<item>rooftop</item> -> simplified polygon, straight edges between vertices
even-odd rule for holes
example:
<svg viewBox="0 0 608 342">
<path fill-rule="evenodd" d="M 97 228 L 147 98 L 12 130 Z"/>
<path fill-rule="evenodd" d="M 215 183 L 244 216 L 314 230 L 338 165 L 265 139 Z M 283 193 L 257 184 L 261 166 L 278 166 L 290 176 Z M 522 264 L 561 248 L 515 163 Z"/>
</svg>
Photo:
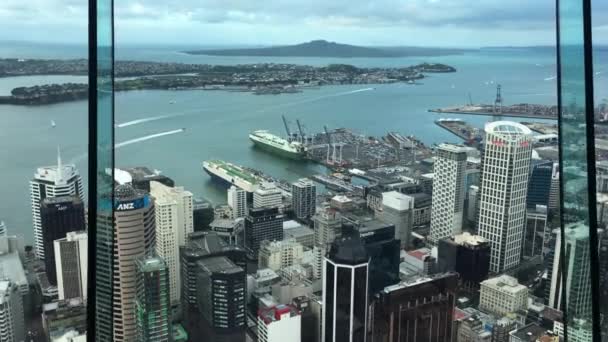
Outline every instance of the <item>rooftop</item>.
<svg viewBox="0 0 608 342">
<path fill-rule="evenodd" d="M 487 243 L 487 240 L 482 237 L 478 235 L 473 235 L 467 232 L 462 232 L 464 233 L 456 235 L 453 237 L 453 241 L 457 244 L 462 245 L 477 246 L 483 243 Z"/>
<path fill-rule="evenodd" d="M 232 274 L 236 273 L 243 272 L 242 268 L 234 264 L 231 260 L 226 257 L 211 257 L 198 261 L 196 264 L 207 272 L 211 274 L 215 273 L 228 274 Z"/>
<path fill-rule="evenodd" d="M 166 270 L 166 265 L 164 261 L 161 257 L 157 256 L 151 256 L 143 258 L 137 259 L 136 262 L 137 267 L 140 272 L 150 272 L 157 271 Z"/>
<path fill-rule="evenodd" d="M 545 334 L 547 330 L 534 323 L 530 323 L 530 324 L 511 332 L 510 335 L 515 337 L 519 339 L 520 341 L 535 342 L 537 339 Z"/>
<path fill-rule="evenodd" d="M 398 290 L 414 286 L 433 281 L 435 280 L 452 276 L 455 276 L 455 273 L 443 273 L 427 276 L 419 276 L 406 279 L 402 280 L 397 284 L 385 287 L 383 291 L 385 293 L 389 293 Z"/>
<path fill-rule="evenodd" d="M 276 321 L 280 321 L 284 315 L 289 314 L 289 317 L 293 317 L 300 314 L 299 310 L 295 307 L 291 305 L 280 304 L 273 307 L 260 309 L 258 312 L 258 318 L 264 321 L 266 325 L 270 324 Z"/>
<path fill-rule="evenodd" d="M 27 285 L 27 280 L 23 266 L 20 258 L 17 252 L 12 253 L 0 254 L 0 276 L 9 280 L 19 286 Z"/>
<path fill-rule="evenodd" d="M 516 278 L 506 275 L 502 275 L 497 277 L 491 278 L 482 282 L 481 285 L 482 287 L 486 286 L 491 287 L 495 289 L 500 289 L 501 292 L 507 292 L 513 294 L 521 292 L 519 291 L 527 290 L 526 286 L 519 284 Z"/>
<path fill-rule="evenodd" d="M 532 134 L 532 131 L 527 127 L 519 123 L 510 121 L 493 121 L 495 122 L 490 122 L 485 125 L 485 132 L 490 133 L 500 134 L 504 136 L 511 137 L 525 135 L 525 134 L 530 135 Z"/>
<path fill-rule="evenodd" d="M 465 146 L 461 145 L 445 143 L 441 143 L 438 147 L 438 148 L 449 152 L 458 153 L 466 153 L 468 150 Z"/>
</svg>

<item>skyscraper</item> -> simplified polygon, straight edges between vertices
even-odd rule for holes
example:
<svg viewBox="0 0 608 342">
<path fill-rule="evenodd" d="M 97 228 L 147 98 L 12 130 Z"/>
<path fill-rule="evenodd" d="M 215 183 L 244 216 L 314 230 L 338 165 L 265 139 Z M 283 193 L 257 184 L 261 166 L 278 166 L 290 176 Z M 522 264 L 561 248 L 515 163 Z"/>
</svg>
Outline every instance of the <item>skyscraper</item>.
<svg viewBox="0 0 608 342">
<path fill-rule="evenodd" d="M 410 244 L 412 229 L 413 219 L 414 201 L 413 197 L 394 191 L 389 192 L 384 192 L 382 195 L 382 210 L 379 214 L 380 219 L 395 226 L 395 239 L 400 241 L 401 247 L 408 247 Z"/>
<path fill-rule="evenodd" d="M 329 207 L 322 207 L 321 210 L 317 211 L 313 217 L 314 229 L 314 244 L 313 251 L 315 259 L 315 264 L 313 270 L 313 275 L 315 279 L 321 279 L 325 255 L 326 255 L 330 245 L 332 243 L 341 236 L 342 219 L 339 211 Z"/>
<path fill-rule="evenodd" d="M 315 214 L 316 206 L 316 187 L 312 181 L 306 178 L 303 178 L 292 184 L 292 207 L 297 218 L 302 219 L 310 219 Z"/>
<path fill-rule="evenodd" d="M 176 305 L 180 299 L 181 278 L 179 268 L 179 246 L 185 244 L 186 236 L 193 232 L 192 192 L 186 191 L 181 187 L 169 187 L 153 180 L 150 184 L 151 194 L 155 199 L 156 233 L 156 252 L 165 262 L 168 270 L 169 278 L 169 287 L 171 301 L 172 305 Z"/>
<path fill-rule="evenodd" d="M 532 141 L 530 129 L 518 123 L 505 121 L 497 121 L 486 124 L 485 129 L 486 135 L 482 166 L 481 192 L 479 202 L 478 234 L 490 241 L 491 245 L 491 252 L 490 271 L 497 273 L 516 267 L 520 263 L 522 244 L 522 240 L 525 223 L 526 197 L 529 171 L 532 149 Z"/>
<path fill-rule="evenodd" d="M 456 273 L 445 273 L 429 277 L 416 278 L 393 285 L 387 287 L 374 296 L 370 312 L 370 325 L 371 341 L 400 342 L 417 342 L 452 341 L 452 328 L 458 279 Z"/>
<path fill-rule="evenodd" d="M 80 298 L 85 302 L 87 297 L 87 280 L 88 258 L 88 234 L 84 231 L 72 232 L 67 233 L 65 238 L 59 239 L 54 241 L 55 266 L 57 277 L 57 283 L 59 298 L 61 300 L 75 298 Z"/>
<path fill-rule="evenodd" d="M 551 281 L 549 301 L 549 306 L 562 311 L 566 312 L 569 318 L 587 319 L 591 317 L 592 309 L 592 297 L 590 279 L 591 268 L 590 263 L 589 227 L 582 223 L 574 224 L 564 227 L 565 234 L 563 237 L 559 229 L 555 229 L 556 239 L 551 276 Z M 562 289 L 565 284 L 566 290 Z M 564 245 L 563 249 L 560 247 Z"/>
<path fill-rule="evenodd" d="M 209 342 L 245 342 L 246 316 L 246 274 L 243 268 L 239 267 L 226 257 L 219 256 L 203 259 L 197 262 L 197 299 L 199 311 L 199 319 L 203 333 L 199 336 L 204 336 Z"/>
<path fill-rule="evenodd" d="M 34 232 L 34 250 L 38 259 L 44 259 L 44 244 L 40 211 L 40 207 L 43 200 L 48 197 L 73 196 L 77 197 L 83 201 L 84 199 L 84 191 L 82 181 L 78 171 L 74 165 L 63 165 L 58 151 L 57 162 L 57 166 L 47 166 L 38 168 L 33 178 L 30 182 L 30 191 Z"/>
<path fill-rule="evenodd" d="M 7 234 L 7 230 L 5 222 L 0 220 L 0 236 L 6 236 Z"/>
<path fill-rule="evenodd" d="M 13 342 L 18 342 L 25 341 L 25 334 L 24 311 L 22 297 L 17 285 L 9 281 L 3 280 L 5 281 L 0 281 L 0 341 Z"/>
<path fill-rule="evenodd" d="M 57 285 L 57 278 L 55 262 L 54 241 L 65 238 L 68 232 L 79 231 L 85 230 L 84 206 L 82 202 L 78 197 L 66 196 L 61 197 L 45 198 L 41 203 L 40 214 L 42 233 L 44 245 L 45 265 L 46 272 L 49 282 L 53 285 Z"/>
<path fill-rule="evenodd" d="M 258 319 L 258 342 L 283 342 L 287 341 L 292 342 L 300 342 L 301 319 L 301 314 L 294 306 L 281 304 L 270 308 L 259 309 L 257 317 Z"/>
<path fill-rule="evenodd" d="M 253 192 L 253 208 L 276 208 L 282 206 L 282 194 L 280 189 L 273 183 L 268 182 L 264 182 Z"/>
<path fill-rule="evenodd" d="M 153 198 L 141 190 L 137 190 L 126 184 L 115 187 L 113 218 L 108 211 L 99 212 L 97 220 L 96 296 L 96 341 L 110 341 L 119 342 L 136 340 L 137 336 L 136 307 L 137 279 L 135 260 L 154 253 L 156 244 L 155 231 L 155 210 Z"/>
<path fill-rule="evenodd" d="M 545 239 L 549 234 L 547 222 L 548 220 L 548 216 L 547 207 L 543 205 L 537 205 L 533 208 L 529 207 L 526 213 L 526 222 L 523 239 L 522 258 L 531 258 L 537 256 L 543 256 L 543 250 L 545 243 Z"/>
<path fill-rule="evenodd" d="M 468 291 L 477 291 L 481 282 L 487 279 L 489 271 L 490 259 L 490 245 L 488 241 L 481 237 L 464 232 L 453 237 L 440 240 L 437 247 L 438 272 L 457 272 L 461 288 Z"/>
<path fill-rule="evenodd" d="M 155 256 L 149 256 L 140 258 L 135 261 L 137 274 L 136 299 L 137 342 L 167 342 L 171 341 L 171 305 L 169 291 L 170 284 L 168 270 L 164 261 L 161 257 Z"/>
<path fill-rule="evenodd" d="M 432 201 L 431 226 L 429 240 L 432 244 L 436 244 L 441 239 L 458 234 L 462 231 L 465 193 L 466 193 L 465 184 L 467 160 L 466 150 L 463 146 L 448 144 L 442 144 L 437 148 L 434 166 L 434 171 Z"/>
<path fill-rule="evenodd" d="M 549 202 L 554 165 L 554 162 L 546 161 L 537 164 L 533 166 L 529 179 L 526 203 L 528 208 L 535 208 L 537 205 L 548 206 Z"/>
<path fill-rule="evenodd" d="M 322 342 L 365 342 L 367 333 L 366 327 L 368 300 L 368 276 L 369 258 L 361 240 L 358 235 L 354 235 L 341 238 L 332 244 L 324 263 L 323 292 L 322 335 Z"/>
<path fill-rule="evenodd" d="M 400 242 L 394 238 L 394 225 L 385 223 L 377 220 L 371 220 L 363 224 L 356 232 L 360 237 L 370 260 L 369 265 L 369 282 L 368 286 L 369 296 L 373 295 L 387 286 L 397 283 L 399 279 L 400 251 Z M 354 228 L 346 223 L 341 229 L 346 234 Z"/>
<path fill-rule="evenodd" d="M 265 240 L 272 241 L 278 241 L 283 240 L 283 216 L 276 207 L 261 207 L 250 209 L 248 214 L 245 219 L 245 239 L 244 243 L 245 247 L 253 256 L 257 257 L 261 242 Z"/>
<path fill-rule="evenodd" d="M 246 216 L 247 212 L 247 191 L 233 185 L 227 190 L 227 199 L 229 207 L 232 209 L 232 219 L 242 218 Z"/>
</svg>

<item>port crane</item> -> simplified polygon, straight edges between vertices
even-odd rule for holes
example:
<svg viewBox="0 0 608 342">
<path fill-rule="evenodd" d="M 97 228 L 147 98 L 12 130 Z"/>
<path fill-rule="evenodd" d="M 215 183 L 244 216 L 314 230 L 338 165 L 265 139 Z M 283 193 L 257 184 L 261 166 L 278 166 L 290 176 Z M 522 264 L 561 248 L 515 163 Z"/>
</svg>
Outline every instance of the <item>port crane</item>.
<svg viewBox="0 0 608 342">
<path fill-rule="evenodd" d="M 302 144 L 305 144 L 305 135 L 300 122 L 299 119 L 296 119 L 296 122 L 299 130 L 300 138 Z"/>
<path fill-rule="evenodd" d="M 292 141 L 292 137 L 291 133 L 289 129 L 288 123 L 284 115 L 282 115 L 282 119 L 284 124 L 285 130 L 286 128 L 287 138 L 290 143 Z"/>
<path fill-rule="evenodd" d="M 331 137 L 328 131 L 327 126 L 324 125 L 324 130 L 326 134 L 327 138 L 327 152 L 326 161 L 329 165 L 330 162 L 329 157 L 330 153 Z M 335 152 L 334 153 L 335 155 Z"/>
</svg>

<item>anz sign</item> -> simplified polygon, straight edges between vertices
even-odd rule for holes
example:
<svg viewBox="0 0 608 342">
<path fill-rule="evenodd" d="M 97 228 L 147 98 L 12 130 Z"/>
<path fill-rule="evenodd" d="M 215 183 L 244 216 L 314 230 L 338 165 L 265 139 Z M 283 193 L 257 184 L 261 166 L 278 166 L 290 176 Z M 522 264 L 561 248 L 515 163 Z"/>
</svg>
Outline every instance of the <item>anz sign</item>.
<svg viewBox="0 0 608 342">
<path fill-rule="evenodd" d="M 148 205 L 149 201 L 149 197 L 147 196 L 142 197 L 144 198 L 140 198 L 135 200 L 124 202 L 116 202 L 114 207 L 115 211 L 127 211 L 140 209 Z"/>
</svg>

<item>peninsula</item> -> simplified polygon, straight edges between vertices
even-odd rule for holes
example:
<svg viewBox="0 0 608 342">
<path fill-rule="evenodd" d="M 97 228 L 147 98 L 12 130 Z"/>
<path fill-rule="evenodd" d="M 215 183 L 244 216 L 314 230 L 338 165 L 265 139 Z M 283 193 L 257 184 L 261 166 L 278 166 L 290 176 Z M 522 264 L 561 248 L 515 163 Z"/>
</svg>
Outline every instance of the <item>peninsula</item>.
<svg viewBox="0 0 608 342">
<path fill-rule="evenodd" d="M 189 89 L 243 91 L 259 95 L 300 92 L 303 88 L 330 85 L 359 84 L 379 84 L 401 82 L 413 83 L 417 80 L 424 78 L 426 73 L 435 73 L 456 72 L 455 68 L 444 64 L 434 63 L 424 63 L 412 66 L 383 68 L 361 68 L 345 64 L 333 64 L 321 67 L 303 65 L 267 63 L 236 65 L 219 65 L 117 61 L 115 65 L 115 74 L 117 78 L 114 83 L 115 91 L 141 90 L 146 89 L 169 90 L 185 90 Z M 67 83 L 14 88 L 9 96 L 0 96 L 0 104 L 29 105 L 38 105 L 87 99 L 89 87 L 85 84 Z M 13 69 L 12 76 L 18 75 L 67 74 L 78 74 L 86 73 L 86 65 L 79 62 L 69 63 L 65 61 L 50 60 L 16 61 L 12 63 L 23 63 L 21 69 Z M 0 74 L 6 76 L 6 69 L 1 66 L 7 60 L 0 60 Z"/>
</svg>

